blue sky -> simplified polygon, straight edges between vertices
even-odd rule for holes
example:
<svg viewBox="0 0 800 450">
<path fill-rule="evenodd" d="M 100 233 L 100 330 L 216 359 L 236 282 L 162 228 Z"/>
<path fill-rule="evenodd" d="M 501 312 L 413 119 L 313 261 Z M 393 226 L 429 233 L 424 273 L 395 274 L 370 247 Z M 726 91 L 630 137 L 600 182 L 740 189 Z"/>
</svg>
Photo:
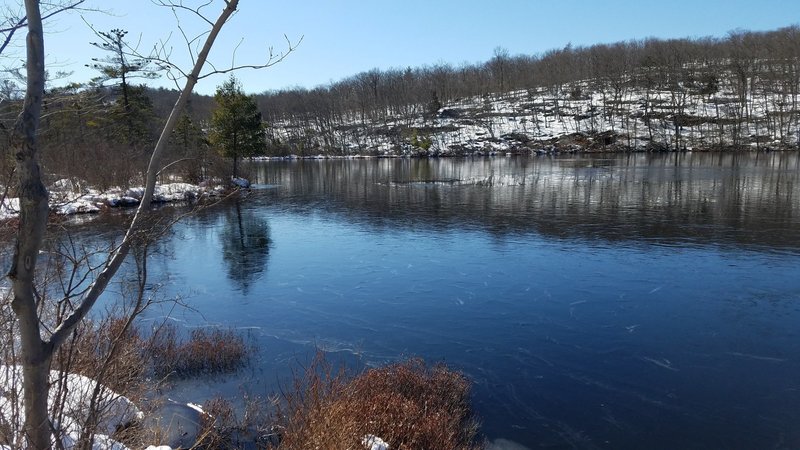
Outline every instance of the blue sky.
<svg viewBox="0 0 800 450">
<path fill-rule="evenodd" d="M 233 50 L 241 40 L 236 56 L 236 63 L 253 63 L 263 60 L 270 45 L 279 50 L 285 45 L 284 34 L 294 41 L 303 35 L 303 42 L 284 62 L 270 69 L 237 73 L 246 91 L 252 93 L 295 86 L 312 87 L 326 84 L 371 68 L 412 67 L 448 63 L 455 65 L 486 61 L 497 46 L 506 48 L 510 54 L 535 54 L 570 43 L 574 46 L 643 38 L 722 36 L 735 29 L 768 30 L 800 23 L 800 0 L 676 0 L 662 1 L 638 0 L 527 0 L 462 1 L 448 0 L 327 0 L 285 1 L 241 0 L 238 13 L 224 30 L 211 58 L 220 65 L 229 64 Z M 184 46 L 175 33 L 175 19 L 168 10 L 153 6 L 149 0 L 110 1 L 88 0 L 94 7 L 112 9 L 110 14 L 84 13 L 83 18 L 100 30 L 119 28 L 129 30 L 129 40 L 141 40 L 143 50 L 170 36 L 176 58 L 183 54 Z M 78 14 L 71 13 L 47 23 L 46 50 L 50 67 L 73 71 L 73 79 L 84 82 L 96 74 L 83 65 L 103 54 L 87 43 L 95 39 Z M 202 93 L 212 93 L 222 77 L 205 79 L 196 89 Z M 191 30 L 191 22 L 184 20 L 183 24 Z"/>
</svg>

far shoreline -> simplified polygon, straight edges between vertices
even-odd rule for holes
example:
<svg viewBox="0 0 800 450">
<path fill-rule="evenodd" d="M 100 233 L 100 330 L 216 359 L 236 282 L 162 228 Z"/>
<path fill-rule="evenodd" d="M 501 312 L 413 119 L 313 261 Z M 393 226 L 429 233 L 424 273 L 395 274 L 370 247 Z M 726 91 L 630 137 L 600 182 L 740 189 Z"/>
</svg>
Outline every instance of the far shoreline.
<svg viewBox="0 0 800 450">
<path fill-rule="evenodd" d="M 751 148 L 737 148 L 733 147 L 719 148 L 687 148 L 678 150 L 668 149 L 618 148 L 590 149 L 544 149 L 536 150 L 526 149 L 522 150 L 496 151 L 464 153 L 446 152 L 448 153 L 421 152 L 406 154 L 389 153 L 385 154 L 366 154 L 336 155 L 321 153 L 314 155 L 257 156 L 245 159 L 252 162 L 267 161 L 320 160 L 395 159 L 418 158 L 469 158 L 492 157 L 529 157 L 573 155 L 622 154 L 675 154 L 698 153 L 743 154 L 747 154 L 781 152 L 781 153 L 800 152 L 800 147 L 790 146 L 779 146 L 781 147 Z"/>
</svg>

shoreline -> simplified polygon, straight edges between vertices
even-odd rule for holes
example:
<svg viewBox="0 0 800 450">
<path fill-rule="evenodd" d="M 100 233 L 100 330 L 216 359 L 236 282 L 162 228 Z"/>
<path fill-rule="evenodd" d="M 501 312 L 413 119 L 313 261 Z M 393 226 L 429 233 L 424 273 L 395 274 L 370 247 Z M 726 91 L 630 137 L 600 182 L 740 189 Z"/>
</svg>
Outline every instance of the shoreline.
<svg viewBox="0 0 800 450">
<path fill-rule="evenodd" d="M 784 145 L 779 147 L 753 148 L 742 147 L 738 148 L 731 147 L 717 148 L 713 147 L 705 148 L 661 149 L 646 148 L 614 147 L 610 146 L 602 148 L 561 148 L 554 146 L 535 149 L 527 148 L 513 148 L 503 151 L 498 150 L 465 152 L 458 153 L 449 151 L 445 153 L 424 151 L 402 154 L 393 153 L 338 155 L 321 153 L 314 155 L 302 155 L 292 154 L 284 156 L 257 156 L 246 158 L 247 161 L 276 161 L 299 160 L 319 160 L 394 159 L 417 158 L 470 158 L 524 156 L 531 157 L 569 155 L 624 154 L 645 154 L 704 153 L 724 153 L 735 154 L 785 152 L 800 152 L 800 147 Z"/>
<path fill-rule="evenodd" d="M 790 146 L 759 148 L 735 148 L 719 149 L 715 148 L 658 149 L 608 147 L 600 149 L 573 148 L 567 149 L 556 148 L 535 150 L 527 149 L 510 149 L 506 151 L 477 151 L 469 153 L 446 153 L 420 152 L 412 154 L 371 154 L 337 155 L 321 154 L 313 155 L 259 156 L 244 158 L 245 161 L 257 162 L 388 159 L 487 158 L 527 157 L 528 158 L 589 155 L 647 154 L 689 154 L 693 153 L 742 154 L 781 153 L 800 152 L 800 148 Z M 139 186 L 125 189 L 113 188 L 104 191 L 94 188 L 81 188 L 79 182 L 67 179 L 60 179 L 48 186 L 50 210 L 51 214 L 62 217 L 100 213 L 109 209 L 138 207 L 145 188 Z M 224 196 L 230 191 L 250 187 L 249 180 L 238 178 L 230 181 L 226 187 L 219 180 L 197 184 L 178 182 L 158 184 L 152 200 L 153 204 L 177 203 Z M 19 199 L 7 197 L 0 204 L 0 222 L 7 222 L 18 218 Z M 82 194 L 75 191 L 82 190 Z"/>
</svg>

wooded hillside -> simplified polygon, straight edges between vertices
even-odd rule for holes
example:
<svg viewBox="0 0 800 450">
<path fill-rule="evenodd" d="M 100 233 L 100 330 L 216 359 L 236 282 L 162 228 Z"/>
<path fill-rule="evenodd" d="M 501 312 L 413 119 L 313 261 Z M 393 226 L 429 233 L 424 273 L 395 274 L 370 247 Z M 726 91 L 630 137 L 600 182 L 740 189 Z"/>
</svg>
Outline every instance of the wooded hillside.
<svg viewBox="0 0 800 450">
<path fill-rule="evenodd" d="M 798 94 L 800 83 L 800 27 L 791 27 L 769 32 L 734 32 L 725 38 L 633 41 L 576 48 L 570 46 L 538 55 L 513 56 L 498 48 L 493 58 L 484 64 L 456 67 L 445 65 L 413 69 L 364 72 L 334 84 L 309 90 L 294 89 L 259 95 L 261 110 L 274 129 L 274 151 L 295 153 L 403 152 L 419 150 L 441 153 L 462 153 L 477 149 L 548 149 L 568 141 L 580 148 L 645 150 L 698 149 L 781 148 L 797 144 Z"/>
</svg>

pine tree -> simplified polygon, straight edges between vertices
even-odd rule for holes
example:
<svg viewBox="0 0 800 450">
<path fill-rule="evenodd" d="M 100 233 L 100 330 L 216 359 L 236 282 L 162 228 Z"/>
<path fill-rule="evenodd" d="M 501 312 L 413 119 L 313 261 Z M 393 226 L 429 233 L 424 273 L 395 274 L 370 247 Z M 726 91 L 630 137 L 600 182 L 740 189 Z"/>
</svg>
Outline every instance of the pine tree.
<svg viewBox="0 0 800 450">
<path fill-rule="evenodd" d="M 238 163 L 239 158 L 262 154 L 265 150 L 265 130 L 262 120 L 262 116 L 253 97 L 244 94 L 240 82 L 232 75 L 228 80 L 218 87 L 215 96 L 217 106 L 212 116 L 209 137 L 210 143 L 222 156 L 233 158 L 233 177 L 237 177 Z"/>
<path fill-rule="evenodd" d="M 90 44 L 108 53 L 108 56 L 101 58 L 92 58 L 92 63 L 87 66 L 99 71 L 101 75 L 91 81 L 98 86 L 112 84 L 117 98 L 107 117 L 110 126 L 108 130 L 134 149 L 150 146 L 155 138 L 154 131 L 154 117 L 152 103 L 142 86 L 132 85 L 134 79 L 153 79 L 159 76 L 150 59 L 134 56 L 137 52 L 125 40 L 128 31 L 113 28 L 110 32 L 95 32 L 101 41 Z"/>
<path fill-rule="evenodd" d="M 176 124 L 170 139 L 170 145 L 173 153 L 173 157 L 192 161 L 184 167 L 186 167 L 185 172 L 186 179 L 194 183 L 204 180 L 206 176 L 207 154 L 208 142 L 200 126 L 194 122 L 188 113 L 184 113 L 180 118 Z"/>
<path fill-rule="evenodd" d="M 102 75 L 92 80 L 100 86 L 110 80 L 117 80 L 122 96 L 121 102 L 126 112 L 131 106 L 131 94 L 130 90 L 131 80 L 135 78 L 152 79 L 158 76 L 157 72 L 151 68 L 151 63 L 147 58 L 130 57 L 131 49 L 124 39 L 127 31 L 119 29 L 113 29 L 108 32 L 95 32 L 102 42 L 94 42 L 90 44 L 111 54 L 104 58 L 92 58 L 93 63 L 86 65 L 99 71 Z"/>
</svg>

